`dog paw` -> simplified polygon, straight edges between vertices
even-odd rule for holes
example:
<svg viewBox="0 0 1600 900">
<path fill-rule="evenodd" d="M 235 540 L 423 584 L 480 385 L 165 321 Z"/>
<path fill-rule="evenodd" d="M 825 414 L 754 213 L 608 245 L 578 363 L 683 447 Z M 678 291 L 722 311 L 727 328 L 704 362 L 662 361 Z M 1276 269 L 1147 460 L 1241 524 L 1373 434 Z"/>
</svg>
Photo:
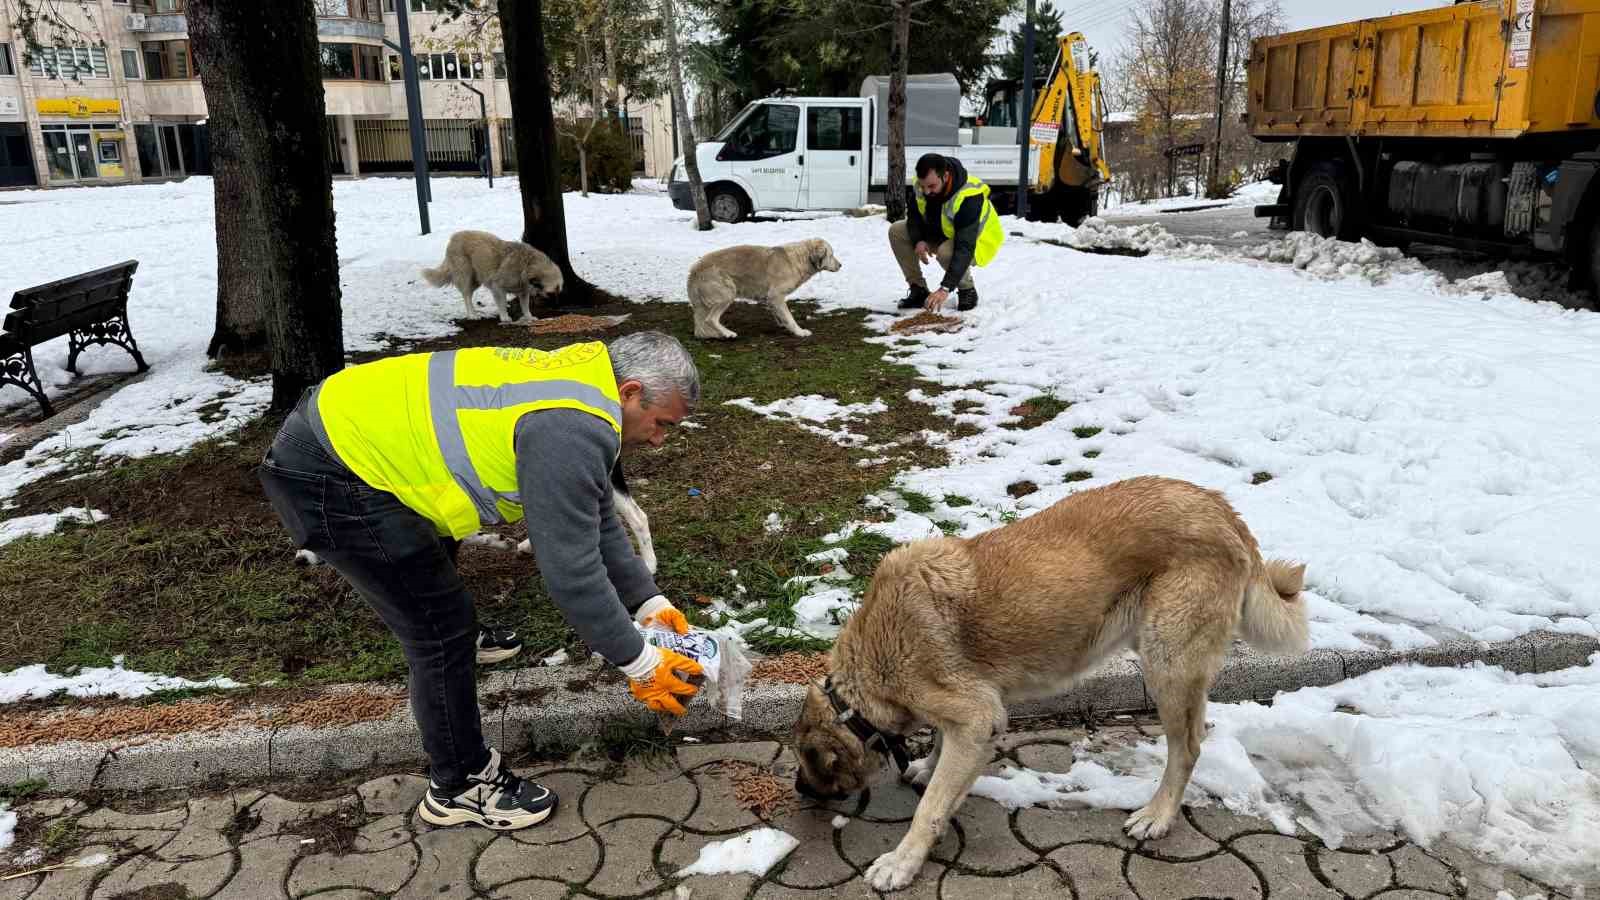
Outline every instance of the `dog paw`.
<svg viewBox="0 0 1600 900">
<path fill-rule="evenodd" d="M 889 892 L 905 888 L 914 880 L 924 861 L 911 853 L 897 849 L 878 857 L 867 871 L 865 878 L 874 890 L 881 892 Z"/>
<path fill-rule="evenodd" d="M 796 337 L 801 338 L 809 338 L 813 333 L 809 330 L 803 329 L 798 329 L 791 333 Z"/>
<path fill-rule="evenodd" d="M 533 551 L 531 545 L 531 540 L 525 539 L 518 544 L 516 548 L 516 552 L 521 555 L 528 556 L 533 556 Z"/>
<path fill-rule="evenodd" d="M 295 565 L 303 567 L 314 567 L 322 565 L 322 561 L 320 557 L 312 551 L 306 550 L 298 550 L 295 556 Z"/>
<path fill-rule="evenodd" d="M 1132 813 L 1124 822 L 1124 829 L 1129 836 L 1137 840 L 1151 840 L 1158 839 L 1166 835 L 1170 829 L 1177 814 L 1177 809 L 1159 809 L 1152 803 Z"/>
<path fill-rule="evenodd" d="M 924 757 L 910 762 L 903 776 L 904 780 L 911 785 L 922 787 L 926 786 L 931 779 L 936 761 L 930 757 Z"/>
</svg>

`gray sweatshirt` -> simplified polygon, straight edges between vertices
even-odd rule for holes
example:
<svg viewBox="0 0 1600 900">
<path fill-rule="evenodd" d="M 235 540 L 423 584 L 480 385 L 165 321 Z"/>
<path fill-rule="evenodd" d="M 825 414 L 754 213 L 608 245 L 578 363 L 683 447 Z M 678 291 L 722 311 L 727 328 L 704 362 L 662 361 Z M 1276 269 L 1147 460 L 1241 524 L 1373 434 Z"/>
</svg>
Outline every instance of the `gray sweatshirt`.
<svg viewBox="0 0 1600 900">
<path fill-rule="evenodd" d="M 564 617 L 589 647 L 613 665 L 624 666 L 636 660 L 645 644 L 634 626 L 632 612 L 660 592 L 648 568 L 637 555 L 613 507 L 611 469 L 619 450 L 619 437 L 607 423 L 592 414 L 572 409 L 551 409 L 529 413 L 519 420 L 515 433 L 518 486 L 532 548 L 550 596 Z"/>
</svg>

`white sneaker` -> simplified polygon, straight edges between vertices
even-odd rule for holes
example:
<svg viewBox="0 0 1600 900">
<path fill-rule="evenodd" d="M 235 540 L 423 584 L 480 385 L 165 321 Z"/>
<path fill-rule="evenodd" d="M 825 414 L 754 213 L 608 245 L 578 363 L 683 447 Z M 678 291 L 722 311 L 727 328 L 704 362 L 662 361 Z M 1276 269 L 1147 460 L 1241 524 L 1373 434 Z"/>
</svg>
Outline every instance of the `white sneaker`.
<svg viewBox="0 0 1600 900">
<path fill-rule="evenodd" d="M 483 771 L 468 777 L 468 785 L 451 795 L 432 783 L 418 807 L 418 815 L 424 821 L 437 826 L 475 824 L 496 830 L 515 830 L 537 825 L 550 817 L 557 807 L 558 798 L 555 793 L 532 781 L 520 778 L 508 769 L 502 768 L 500 753 L 491 747 L 491 759 Z"/>
</svg>

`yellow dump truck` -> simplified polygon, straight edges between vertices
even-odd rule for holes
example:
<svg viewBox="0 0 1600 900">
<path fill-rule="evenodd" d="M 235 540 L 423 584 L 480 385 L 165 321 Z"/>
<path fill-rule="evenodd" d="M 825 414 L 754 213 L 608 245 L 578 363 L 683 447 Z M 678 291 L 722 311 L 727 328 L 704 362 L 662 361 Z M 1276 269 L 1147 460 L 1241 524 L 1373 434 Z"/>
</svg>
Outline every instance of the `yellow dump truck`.
<svg viewBox="0 0 1600 900">
<path fill-rule="evenodd" d="M 1283 185 L 1278 203 L 1256 208 L 1257 215 L 1287 218 L 1296 229 L 1349 239 L 1362 236 L 1389 243 L 1427 242 L 1500 253 L 1521 251 L 1565 257 L 1581 281 L 1600 283 L 1600 74 L 1600 0 L 1484 0 L 1259 38 L 1252 45 L 1248 68 L 1248 127 L 1257 140 L 1295 143 L 1294 152 L 1273 177 Z"/>
</svg>

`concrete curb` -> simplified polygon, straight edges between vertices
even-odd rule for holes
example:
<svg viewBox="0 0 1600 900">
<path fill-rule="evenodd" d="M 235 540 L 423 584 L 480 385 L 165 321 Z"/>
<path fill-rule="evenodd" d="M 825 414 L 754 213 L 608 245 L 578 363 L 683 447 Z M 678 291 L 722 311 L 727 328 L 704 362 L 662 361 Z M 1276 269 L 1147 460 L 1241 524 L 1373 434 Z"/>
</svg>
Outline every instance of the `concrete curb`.
<svg viewBox="0 0 1600 900">
<path fill-rule="evenodd" d="M 403 705 L 386 718 L 333 729 L 253 727 L 174 735 L 134 745 L 121 741 L 0 748 L 0 784 L 43 778 L 53 791 L 163 787 L 340 773 L 380 765 L 421 764 L 420 743 L 408 708 Z M 1388 665 L 1408 662 L 1449 668 L 1479 661 L 1519 673 L 1540 673 L 1583 664 L 1600 649 L 1600 639 L 1574 634 L 1539 632 L 1505 642 L 1449 641 L 1425 648 L 1400 651 L 1315 651 L 1293 658 L 1267 657 L 1237 644 L 1209 694 L 1214 701 L 1265 700 L 1282 691 L 1330 684 Z M 655 725 L 617 684 L 599 682 L 599 663 L 578 667 L 538 668 L 493 673 L 479 685 L 486 739 L 503 750 L 516 751 L 534 744 L 576 747 L 620 720 Z M 1013 718 L 1056 714 L 1132 712 L 1152 708 L 1136 661 L 1119 657 L 1086 676 L 1061 696 L 1014 706 Z M 760 683 L 746 688 L 742 722 L 729 722 L 708 706 L 692 706 L 673 736 L 718 731 L 752 737 L 786 733 L 797 716 L 804 686 Z M 360 690 L 362 686 L 340 686 L 328 690 Z"/>
</svg>

